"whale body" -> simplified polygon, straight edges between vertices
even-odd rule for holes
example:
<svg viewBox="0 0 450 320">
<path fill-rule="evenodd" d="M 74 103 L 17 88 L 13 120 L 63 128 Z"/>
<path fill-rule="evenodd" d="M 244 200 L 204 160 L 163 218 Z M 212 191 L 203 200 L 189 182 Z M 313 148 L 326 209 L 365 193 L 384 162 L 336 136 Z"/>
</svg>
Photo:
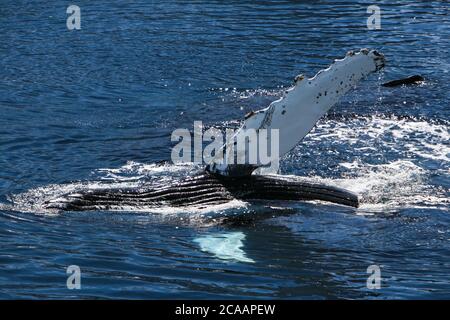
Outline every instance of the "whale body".
<svg viewBox="0 0 450 320">
<path fill-rule="evenodd" d="M 301 177 L 271 175 L 265 176 L 255 175 L 240 177 L 226 177 L 206 172 L 196 176 L 187 178 L 176 184 L 162 187 L 118 188 L 94 189 L 67 195 L 47 203 L 46 207 L 55 209 L 73 211 L 108 210 L 119 210 L 124 207 L 133 208 L 156 206 L 184 207 L 189 206 L 202 207 L 227 203 L 235 199 L 250 202 L 254 200 L 282 200 L 293 201 L 318 200 L 355 207 L 359 205 L 358 196 L 352 192 L 336 187 L 306 181 Z"/>
<path fill-rule="evenodd" d="M 186 178 L 180 182 L 165 186 L 141 186 L 137 188 L 114 188 L 94 189 L 66 195 L 47 203 L 47 207 L 65 210 L 113 210 L 125 207 L 134 208 L 163 205 L 178 206 L 205 206 L 225 203 L 236 199 L 245 201 L 260 200 L 320 200 L 355 207 L 359 205 L 358 196 L 352 192 L 331 186 L 308 182 L 300 177 L 272 175 L 257 175 L 252 172 L 265 165 L 261 163 L 246 163 L 245 159 L 249 158 L 248 150 L 236 150 L 238 161 L 231 163 L 215 158 L 209 163 L 202 174 Z M 358 52 L 348 52 L 344 59 L 336 60 L 329 68 L 319 71 L 313 78 L 307 79 L 303 76 L 296 77 L 294 86 L 286 91 L 282 98 L 273 102 L 266 108 L 252 113 L 246 118 L 241 127 L 235 134 L 235 139 L 245 134 L 247 128 L 258 130 L 265 129 L 275 129 L 279 131 L 279 156 L 277 160 L 294 148 L 309 132 L 320 118 L 347 92 L 355 87 L 357 83 L 369 74 L 384 67 L 385 60 L 383 55 L 374 50 L 362 49 Z M 230 147 L 235 142 L 231 141 L 226 143 L 222 148 Z"/>
</svg>

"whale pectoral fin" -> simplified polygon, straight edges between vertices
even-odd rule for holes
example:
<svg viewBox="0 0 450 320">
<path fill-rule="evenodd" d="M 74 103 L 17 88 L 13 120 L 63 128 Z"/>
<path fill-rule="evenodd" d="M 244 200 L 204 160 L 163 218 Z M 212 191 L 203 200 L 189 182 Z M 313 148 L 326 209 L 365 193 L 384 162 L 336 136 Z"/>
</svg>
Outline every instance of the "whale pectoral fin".
<svg viewBox="0 0 450 320">
<path fill-rule="evenodd" d="M 239 141 L 245 140 L 251 130 L 255 130 L 258 135 L 262 128 L 268 131 L 277 130 L 278 134 L 273 139 L 279 141 L 272 141 L 272 136 L 266 139 L 268 145 L 277 147 L 278 159 L 294 148 L 310 131 L 321 117 L 334 105 L 338 102 L 339 98 L 354 87 L 365 76 L 382 68 L 385 61 L 383 55 L 373 50 L 362 49 L 359 53 L 348 53 L 344 59 L 337 60 L 328 68 L 320 71 L 312 78 L 306 79 L 302 76 L 296 78 L 294 86 L 286 91 L 280 99 L 273 102 L 266 108 L 252 113 L 247 116 L 243 124 L 233 137 L 232 141 L 228 141 L 222 148 L 227 152 L 220 153 L 221 155 L 233 150 L 232 163 L 227 156 L 223 160 L 221 156 L 212 160 L 207 166 L 207 170 L 224 176 L 245 175 L 249 174 L 247 170 L 239 170 L 234 168 L 245 165 L 252 165 L 256 168 L 268 164 L 261 161 L 259 139 L 251 138 L 249 144 L 254 143 L 253 148 L 247 148 L 247 144 L 240 145 Z M 257 156 L 250 154 L 257 149 Z M 255 163 L 248 161 L 256 158 Z M 236 150 L 236 157 L 233 156 Z"/>
</svg>

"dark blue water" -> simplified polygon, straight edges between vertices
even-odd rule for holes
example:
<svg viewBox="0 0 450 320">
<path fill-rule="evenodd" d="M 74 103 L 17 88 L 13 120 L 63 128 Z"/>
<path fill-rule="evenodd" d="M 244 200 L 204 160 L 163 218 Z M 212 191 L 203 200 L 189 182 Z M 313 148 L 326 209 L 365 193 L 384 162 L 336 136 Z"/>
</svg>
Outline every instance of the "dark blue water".
<svg viewBox="0 0 450 320">
<path fill-rule="evenodd" d="M 76 1 L 81 9 L 81 31 L 66 30 L 67 1 L 2 1 L 0 8 L 0 203 L 0 298 L 404 298 L 450 298 L 450 220 L 449 209 L 450 167 L 449 110 L 450 86 L 450 8 L 448 1 L 376 1 L 382 11 L 382 30 L 371 31 L 366 28 L 367 2 L 327 1 Z M 207 211 L 180 212 L 171 208 L 133 212 L 46 212 L 40 204 L 65 191 L 88 187 L 105 180 L 126 184 L 147 178 L 162 179 L 188 175 L 197 169 L 191 166 L 155 165 L 158 161 L 170 159 L 170 133 L 177 128 L 192 128 L 194 119 L 221 128 L 276 99 L 298 73 L 311 76 L 351 49 L 374 48 L 384 53 L 388 62 L 384 72 L 371 76 L 336 106 L 282 163 L 282 173 L 299 175 L 351 189 L 363 197 L 359 210 L 321 203 L 232 204 Z M 380 88 L 381 82 L 420 73 L 427 81 L 414 87 Z M 82 274 L 80 291 L 66 289 L 66 267 L 78 264 Z M 381 290 L 367 289 L 368 265 L 381 267 Z"/>
</svg>

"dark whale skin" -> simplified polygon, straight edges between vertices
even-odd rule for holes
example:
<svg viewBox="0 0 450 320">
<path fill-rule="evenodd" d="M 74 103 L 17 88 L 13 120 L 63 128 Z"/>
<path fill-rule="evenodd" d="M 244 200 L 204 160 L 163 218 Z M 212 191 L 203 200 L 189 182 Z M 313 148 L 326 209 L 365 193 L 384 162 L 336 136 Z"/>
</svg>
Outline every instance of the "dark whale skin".
<svg viewBox="0 0 450 320">
<path fill-rule="evenodd" d="M 388 82 L 382 84 L 382 86 L 387 87 L 393 87 L 403 85 L 417 84 L 418 83 L 424 81 L 424 79 L 422 76 L 418 75 L 414 75 L 406 78 L 395 80 Z"/>
<path fill-rule="evenodd" d="M 312 200 L 319 200 L 358 208 L 359 203 L 358 196 L 352 192 L 339 188 L 322 184 L 308 182 L 299 177 L 269 176 L 252 175 L 243 177 L 224 177 L 205 172 L 196 176 L 186 178 L 178 183 L 173 185 L 157 187 L 133 188 L 115 188 L 95 189 L 73 194 L 68 194 L 57 201 L 48 202 L 47 208 L 54 208 L 65 211 L 111 210 L 125 206 L 135 208 L 146 206 L 167 205 L 177 207 L 204 206 L 223 204 L 235 199 L 247 201 L 256 200 L 289 200 L 293 201 Z"/>
</svg>

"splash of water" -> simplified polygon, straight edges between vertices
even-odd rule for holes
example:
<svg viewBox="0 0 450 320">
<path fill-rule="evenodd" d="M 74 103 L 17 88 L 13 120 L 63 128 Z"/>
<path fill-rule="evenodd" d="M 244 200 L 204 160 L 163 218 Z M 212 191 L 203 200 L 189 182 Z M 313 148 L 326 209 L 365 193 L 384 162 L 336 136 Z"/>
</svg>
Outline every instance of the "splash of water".
<svg viewBox="0 0 450 320">
<path fill-rule="evenodd" d="M 341 152 L 349 152 L 348 158 L 354 161 L 342 161 L 337 164 L 341 171 L 339 178 L 329 178 L 326 172 L 306 178 L 316 182 L 339 186 L 358 193 L 362 198 L 360 212 L 407 207 L 420 207 L 449 208 L 449 190 L 442 186 L 436 186 L 429 182 L 432 174 L 450 177 L 450 133 L 446 124 L 429 121 L 394 117 L 372 116 L 368 117 L 357 116 L 345 120 L 328 119 L 321 121 L 300 146 L 300 157 L 304 147 L 318 153 L 318 158 L 322 150 L 331 146 Z M 187 176 L 193 176 L 203 168 L 192 164 L 146 164 L 135 162 L 129 162 L 120 168 L 104 168 L 94 171 L 89 181 L 52 185 L 32 189 L 24 193 L 9 196 L 10 204 L 0 204 L 0 209 L 25 212 L 56 214 L 56 210 L 46 209 L 45 204 L 68 194 L 108 187 L 115 188 L 139 188 L 148 183 L 170 184 L 175 183 Z M 189 221 L 199 221 L 232 215 L 241 214 L 247 207 L 247 203 L 236 200 L 225 204 L 202 208 L 161 206 L 153 207 L 117 207 L 111 211 L 151 213 L 169 216 L 177 216 Z M 373 152 L 394 154 L 394 160 L 374 164 L 371 160 Z M 416 159 L 434 162 L 438 168 L 431 170 Z M 293 165 L 297 165 L 295 158 L 289 158 Z"/>
</svg>

